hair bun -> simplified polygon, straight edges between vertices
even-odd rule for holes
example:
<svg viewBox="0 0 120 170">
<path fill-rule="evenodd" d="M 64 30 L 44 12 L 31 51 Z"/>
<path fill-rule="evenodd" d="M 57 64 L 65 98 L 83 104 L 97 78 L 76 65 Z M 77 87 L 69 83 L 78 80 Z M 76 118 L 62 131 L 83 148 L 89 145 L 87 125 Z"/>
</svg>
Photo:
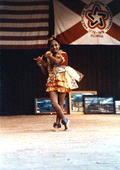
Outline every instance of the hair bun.
<svg viewBox="0 0 120 170">
<path fill-rule="evenodd" d="M 46 39 L 49 41 L 52 41 L 53 39 L 53 37 L 51 37 Z"/>
<path fill-rule="evenodd" d="M 48 41 L 51 41 L 56 38 L 52 35 L 48 35 L 47 38 Z"/>
</svg>

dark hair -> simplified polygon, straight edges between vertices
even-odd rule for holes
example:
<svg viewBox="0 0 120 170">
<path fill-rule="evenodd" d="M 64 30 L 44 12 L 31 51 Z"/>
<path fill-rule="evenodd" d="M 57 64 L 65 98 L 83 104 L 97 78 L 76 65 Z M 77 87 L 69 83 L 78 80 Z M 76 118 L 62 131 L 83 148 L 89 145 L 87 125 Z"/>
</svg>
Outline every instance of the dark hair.
<svg viewBox="0 0 120 170">
<path fill-rule="evenodd" d="M 47 39 L 48 41 L 48 46 L 50 49 L 50 43 L 54 40 L 58 42 L 58 44 L 60 44 L 58 40 L 58 39 L 53 36 L 49 36 L 49 34 Z"/>
</svg>

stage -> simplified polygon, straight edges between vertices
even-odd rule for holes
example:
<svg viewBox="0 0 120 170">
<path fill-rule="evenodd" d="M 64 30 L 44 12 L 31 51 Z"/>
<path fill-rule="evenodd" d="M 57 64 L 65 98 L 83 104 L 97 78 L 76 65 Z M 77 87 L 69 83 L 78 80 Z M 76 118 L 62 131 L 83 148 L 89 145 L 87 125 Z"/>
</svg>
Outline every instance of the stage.
<svg viewBox="0 0 120 170">
<path fill-rule="evenodd" d="M 120 170 L 120 115 L 110 114 L 109 115 L 105 114 L 93 114 L 89 115 L 65 115 L 70 121 L 70 131 L 67 132 L 63 131 L 64 127 L 63 127 L 57 132 L 52 132 L 53 127 L 52 126 L 55 121 L 55 115 L 37 115 L 29 116 L 25 115 L 21 116 L 10 116 L 0 117 L 0 170 L 116 170 Z"/>
</svg>

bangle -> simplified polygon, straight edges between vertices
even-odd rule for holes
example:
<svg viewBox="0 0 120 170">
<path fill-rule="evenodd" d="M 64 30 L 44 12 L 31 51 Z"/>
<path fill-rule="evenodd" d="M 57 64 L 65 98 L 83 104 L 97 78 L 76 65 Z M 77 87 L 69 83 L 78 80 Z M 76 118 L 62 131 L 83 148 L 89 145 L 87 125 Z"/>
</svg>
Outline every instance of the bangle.
<svg viewBox="0 0 120 170">
<path fill-rule="evenodd" d="M 44 65 L 43 64 L 39 64 L 40 67 Z"/>
<path fill-rule="evenodd" d="M 37 62 L 38 67 L 39 66 L 44 65 L 40 63 L 39 65 Z"/>
</svg>

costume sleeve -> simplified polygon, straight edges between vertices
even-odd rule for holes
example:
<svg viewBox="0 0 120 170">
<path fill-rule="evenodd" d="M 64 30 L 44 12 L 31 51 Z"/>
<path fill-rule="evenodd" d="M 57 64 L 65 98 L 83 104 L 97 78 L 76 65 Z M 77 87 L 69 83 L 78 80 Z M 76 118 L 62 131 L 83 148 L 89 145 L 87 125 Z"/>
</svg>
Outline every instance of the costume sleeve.
<svg viewBox="0 0 120 170">
<path fill-rule="evenodd" d="M 62 60 L 63 60 L 61 64 L 62 65 L 63 65 L 67 66 L 68 64 L 68 57 L 67 53 L 64 52 L 60 55 L 62 55 Z"/>
<path fill-rule="evenodd" d="M 51 53 L 52 52 L 48 51 L 45 53 L 45 57 L 48 58 L 48 57 Z"/>
</svg>

